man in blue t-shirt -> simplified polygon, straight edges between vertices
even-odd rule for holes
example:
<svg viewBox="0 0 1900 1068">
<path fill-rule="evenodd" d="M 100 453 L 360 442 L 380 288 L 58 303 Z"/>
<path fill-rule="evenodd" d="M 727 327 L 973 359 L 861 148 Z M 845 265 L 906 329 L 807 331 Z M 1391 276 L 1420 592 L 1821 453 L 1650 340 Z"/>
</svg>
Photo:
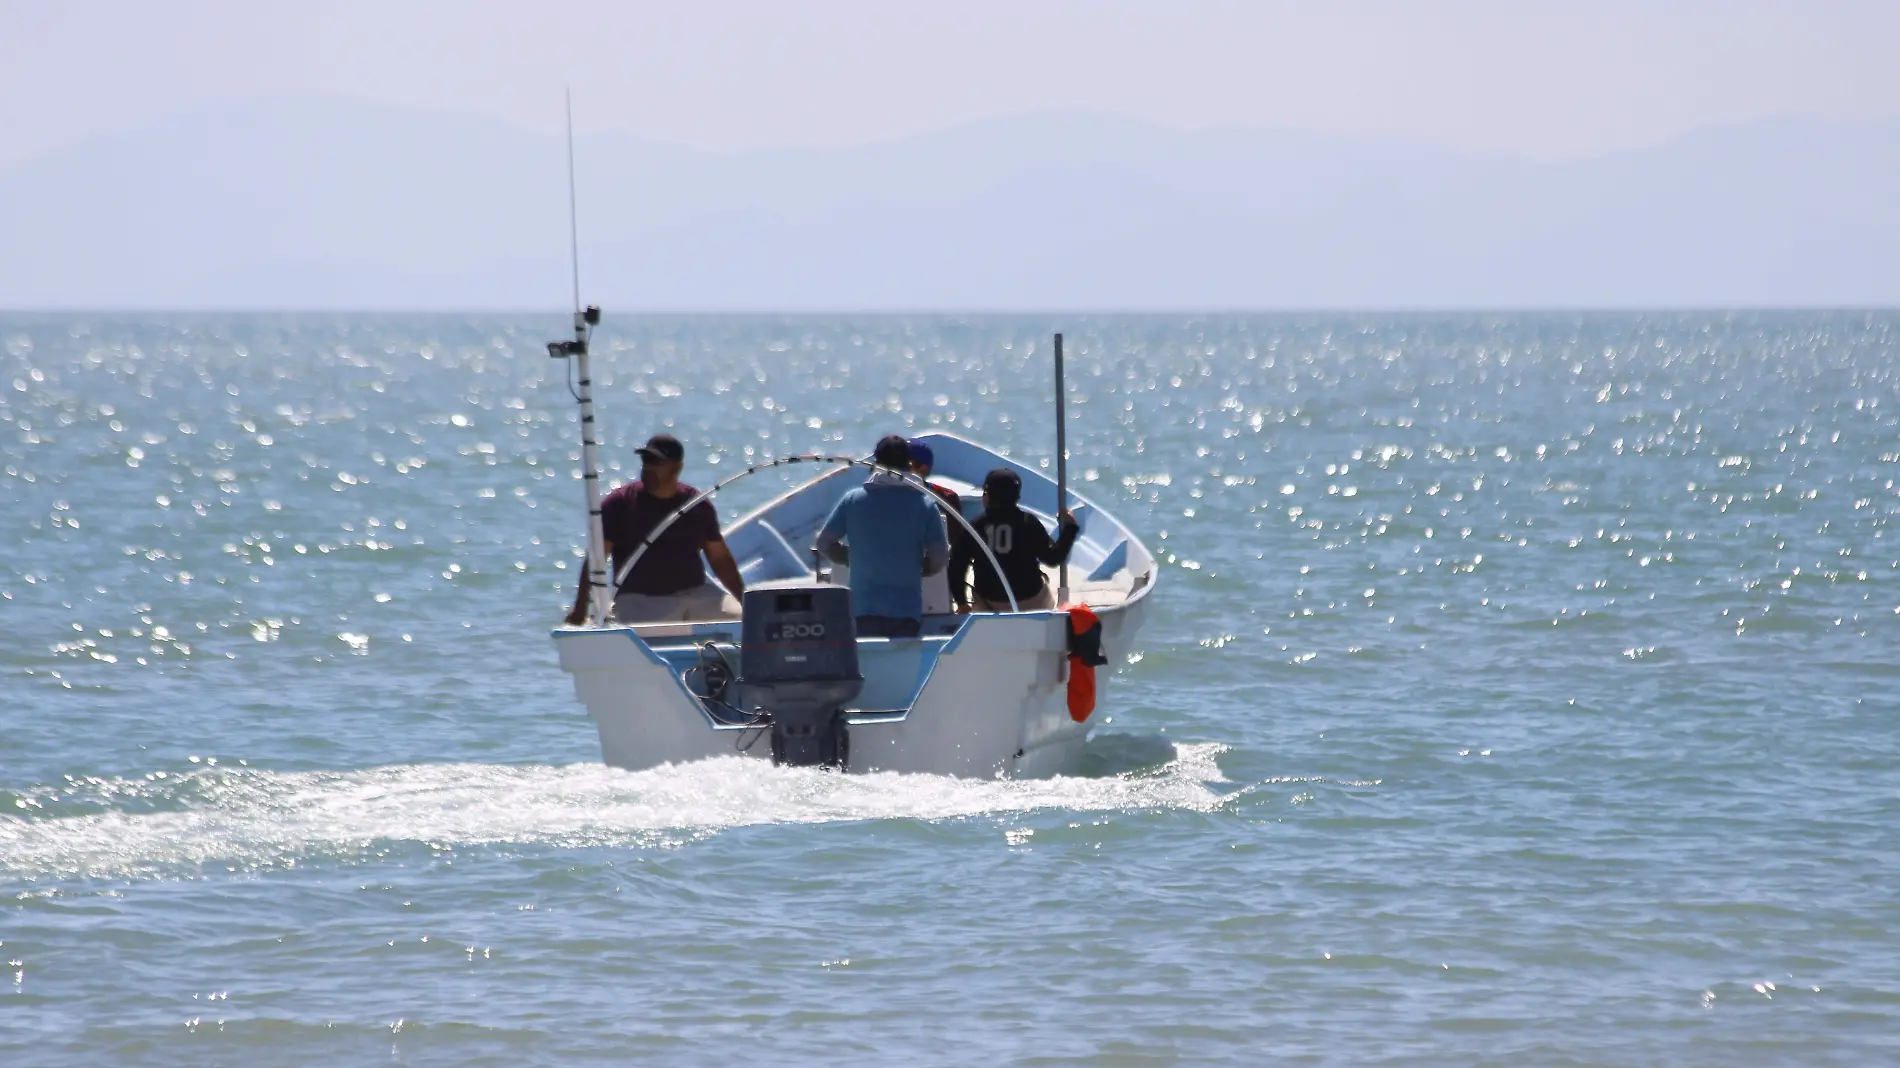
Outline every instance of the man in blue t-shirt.
<svg viewBox="0 0 1900 1068">
<path fill-rule="evenodd" d="M 936 499 L 917 490 L 905 476 L 911 463 L 908 443 L 903 437 L 891 434 L 879 441 L 874 454 L 875 469 L 863 485 L 848 491 L 833 510 L 817 536 L 814 546 L 830 560 L 850 566 L 852 594 L 859 636 L 914 637 L 920 632 L 923 610 L 922 577 L 940 572 L 948 562 L 949 550 L 945 527 Z"/>
</svg>

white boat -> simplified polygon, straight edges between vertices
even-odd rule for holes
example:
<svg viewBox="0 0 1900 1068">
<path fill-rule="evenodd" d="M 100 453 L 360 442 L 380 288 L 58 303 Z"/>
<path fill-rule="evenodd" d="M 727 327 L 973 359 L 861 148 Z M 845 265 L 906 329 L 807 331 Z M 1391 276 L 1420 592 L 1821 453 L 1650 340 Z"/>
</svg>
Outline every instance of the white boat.
<svg viewBox="0 0 1900 1068">
<path fill-rule="evenodd" d="M 1071 618 L 1068 610 L 953 614 L 944 585 L 926 580 L 926 614 L 917 638 L 854 637 L 856 668 L 863 680 L 836 710 L 845 753 L 823 762 L 850 772 L 915 772 L 971 777 L 1041 777 L 1075 772 L 1107 687 L 1110 668 L 1097 672 L 1094 708 L 1070 712 Z M 562 627 L 552 632 L 562 666 L 597 726 L 606 764 L 631 769 L 738 754 L 773 760 L 781 739 L 774 735 L 768 688 L 754 685 L 747 672 L 745 622 L 731 619 L 683 623 Z M 748 586 L 747 614 L 760 595 L 850 586 L 848 571 L 825 575 L 810 545 L 837 500 L 864 479 L 863 461 L 846 461 L 732 523 L 724 533 Z M 1094 502 L 1070 491 L 1068 505 L 1082 528 L 1068 562 L 1070 605 L 1084 605 L 1100 619 L 1102 652 L 1111 664 L 1122 662 L 1140 626 L 1158 574 L 1155 559 L 1133 532 Z M 1021 507 L 1054 528 L 1059 485 L 1040 472 L 952 434 L 921 434 L 936 454 L 930 481 L 958 492 L 967 517 L 981 513 L 980 486 L 991 469 L 1010 468 L 1023 479 Z"/>
<path fill-rule="evenodd" d="M 958 494 L 963 528 L 982 553 L 976 565 L 1002 571 L 967 521 L 981 509 L 979 486 L 995 468 L 1011 468 L 1021 479 L 1020 507 L 1051 527 L 1065 504 L 1081 528 L 1063 571 L 1047 579 L 1063 607 L 1044 611 L 955 614 L 943 578 L 924 582 L 924 619 L 916 637 L 859 637 L 851 609 L 848 568 L 832 575 L 811 548 L 816 534 L 842 496 L 862 481 L 869 461 L 848 457 L 789 457 L 746 470 L 705 492 L 707 497 L 759 470 L 800 461 L 835 466 L 733 523 L 723 533 L 747 587 L 740 618 L 624 625 L 611 620 L 611 596 L 649 544 L 687 510 L 672 511 L 611 577 L 606 561 L 589 345 L 601 310 L 580 304 L 578 239 L 572 197 L 572 138 L 569 122 L 570 222 L 574 244 L 573 338 L 548 344 L 549 356 L 570 361 L 570 387 L 578 404 L 588 522 L 582 624 L 552 631 L 560 662 L 598 728 L 606 764 L 632 770 L 736 754 L 853 772 L 929 773 L 969 777 L 1044 777 L 1076 771 L 1110 673 L 1094 671 L 1124 657 L 1140 626 L 1159 571 L 1151 553 L 1125 525 L 1067 486 L 1063 337 L 1054 335 L 1056 479 L 949 433 L 921 434 L 935 453 L 931 481 Z M 907 474 L 919 494 L 930 489 Z"/>
</svg>

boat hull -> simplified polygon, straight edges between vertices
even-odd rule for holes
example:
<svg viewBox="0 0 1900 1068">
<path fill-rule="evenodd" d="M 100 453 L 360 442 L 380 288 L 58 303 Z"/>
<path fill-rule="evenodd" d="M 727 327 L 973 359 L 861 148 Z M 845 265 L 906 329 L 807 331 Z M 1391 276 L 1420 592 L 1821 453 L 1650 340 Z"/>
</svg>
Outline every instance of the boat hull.
<svg viewBox="0 0 1900 1068">
<path fill-rule="evenodd" d="M 960 616 L 947 622 L 944 633 L 917 639 L 859 639 L 869 699 L 846 716 L 850 750 L 846 771 L 920 773 L 967 777 L 1044 777 L 1075 773 L 1096 714 L 1078 723 L 1068 711 L 1067 615 L 1059 612 Z M 631 770 L 731 755 L 770 759 L 771 744 L 763 729 L 717 720 L 681 677 L 683 658 L 737 629 L 734 623 L 704 623 L 667 628 L 564 628 L 553 632 L 561 663 L 598 729 L 605 764 Z M 1146 600 L 1138 600 L 1102 613 L 1105 653 L 1119 663 L 1139 627 Z M 1109 686 L 1113 667 L 1096 669 L 1098 709 Z"/>
</svg>

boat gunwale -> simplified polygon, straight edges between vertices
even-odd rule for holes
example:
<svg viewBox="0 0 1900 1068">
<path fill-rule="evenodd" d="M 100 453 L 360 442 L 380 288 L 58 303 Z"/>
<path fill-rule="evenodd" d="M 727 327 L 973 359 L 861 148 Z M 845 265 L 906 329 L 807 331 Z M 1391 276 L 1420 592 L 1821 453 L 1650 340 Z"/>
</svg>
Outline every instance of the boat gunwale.
<svg viewBox="0 0 1900 1068">
<path fill-rule="evenodd" d="M 1140 549 L 1148 559 L 1149 566 L 1142 572 L 1134 573 L 1128 593 L 1111 605 L 1088 607 L 1098 615 L 1125 610 L 1147 596 L 1158 584 L 1160 563 L 1146 543 L 1125 523 L 1102 505 L 1071 487 L 1066 491 L 1075 501 L 1107 519 L 1120 533 L 1124 539 Z M 736 518 L 722 530 L 722 536 L 729 536 L 750 524 L 758 523 L 771 511 L 824 480 L 843 476 L 852 467 L 840 467 L 816 475 Z M 988 447 L 950 432 L 934 430 L 918 434 L 916 440 L 946 439 L 987 453 L 1019 473 L 1046 485 L 1052 493 L 1058 490 L 1054 479 Z M 1007 616 L 1013 613 L 993 613 Z"/>
</svg>

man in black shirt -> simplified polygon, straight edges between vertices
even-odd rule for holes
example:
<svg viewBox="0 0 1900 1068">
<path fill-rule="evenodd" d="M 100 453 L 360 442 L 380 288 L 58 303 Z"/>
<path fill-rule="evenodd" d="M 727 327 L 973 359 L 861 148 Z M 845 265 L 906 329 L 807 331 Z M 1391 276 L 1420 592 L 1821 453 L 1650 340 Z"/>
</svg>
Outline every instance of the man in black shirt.
<svg viewBox="0 0 1900 1068">
<path fill-rule="evenodd" d="M 1009 469 L 995 469 L 986 476 L 983 488 L 984 513 L 971 524 L 997 560 L 1022 611 L 1049 610 L 1058 607 L 1041 571 L 1042 566 L 1058 566 L 1067 560 L 1080 527 L 1067 509 L 1059 513 L 1060 533 L 1054 541 L 1038 519 L 1020 509 L 1021 478 Z M 1003 583 L 981 551 L 967 539 L 953 547 L 949 572 L 952 591 L 959 611 L 1008 612 L 1009 602 Z M 968 585 L 968 571 L 974 565 L 974 598 Z"/>
</svg>

